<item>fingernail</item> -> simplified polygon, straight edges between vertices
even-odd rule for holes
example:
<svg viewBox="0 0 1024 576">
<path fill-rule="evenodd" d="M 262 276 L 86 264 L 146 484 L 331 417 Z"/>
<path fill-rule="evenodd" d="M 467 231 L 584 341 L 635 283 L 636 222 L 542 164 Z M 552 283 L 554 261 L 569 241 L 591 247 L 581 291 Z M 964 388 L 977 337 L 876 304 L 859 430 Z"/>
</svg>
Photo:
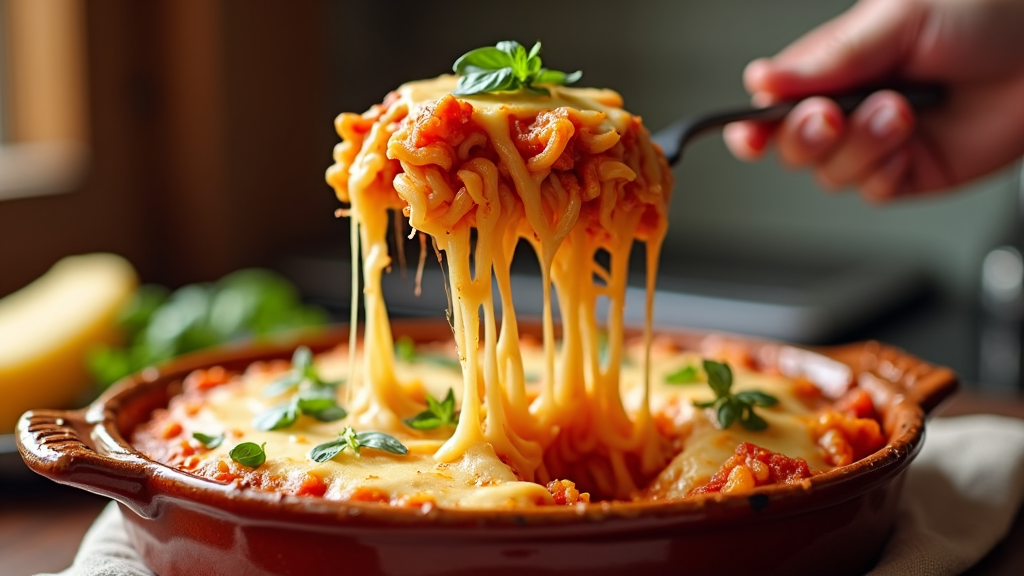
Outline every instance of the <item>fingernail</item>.
<svg viewBox="0 0 1024 576">
<path fill-rule="evenodd" d="M 868 122 L 868 126 L 871 133 L 877 138 L 881 139 L 889 137 L 903 130 L 904 126 L 904 122 L 895 106 L 887 104 L 883 104 L 876 109 L 871 115 Z"/>
<path fill-rule="evenodd" d="M 800 128 L 801 138 L 808 144 L 814 146 L 820 146 L 832 141 L 836 135 L 836 130 L 828 121 L 823 113 L 814 113 L 804 120 Z"/>
</svg>

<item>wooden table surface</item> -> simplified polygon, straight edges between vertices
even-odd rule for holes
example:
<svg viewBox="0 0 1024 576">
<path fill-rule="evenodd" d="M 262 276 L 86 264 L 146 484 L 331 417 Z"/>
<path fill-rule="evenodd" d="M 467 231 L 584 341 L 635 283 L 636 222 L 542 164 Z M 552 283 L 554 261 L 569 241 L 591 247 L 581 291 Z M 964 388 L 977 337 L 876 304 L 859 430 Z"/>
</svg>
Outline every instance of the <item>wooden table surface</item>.
<svg viewBox="0 0 1024 576">
<path fill-rule="evenodd" d="M 79 490 L 36 479 L 6 479 L 0 479 L 0 573 L 4 576 L 18 576 L 62 570 L 70 565 L 82 536 L 108 500 Z M 971 576 L 1024 576 L 1024 513 L 1020 513 L 1005 540 L 967 574 Z M 1024 419 L 1024 399 L 996 399 L 963 392 L 941 411 L 940 417 L 964 414 L 987 413 L 1006 415 Z"/>
</svg>

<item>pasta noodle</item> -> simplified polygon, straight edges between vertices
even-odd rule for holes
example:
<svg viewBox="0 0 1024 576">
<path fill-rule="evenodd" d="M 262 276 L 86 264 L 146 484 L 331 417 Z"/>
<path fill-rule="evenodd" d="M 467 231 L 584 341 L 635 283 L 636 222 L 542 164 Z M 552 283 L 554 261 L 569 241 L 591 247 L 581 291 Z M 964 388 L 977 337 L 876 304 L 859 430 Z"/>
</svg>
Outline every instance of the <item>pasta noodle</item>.
<svg viewBox="0 0 1024 576">
<path fill-rule="evenodd" d="M 362 368 L 350 378 L 350 414 L 355 425 L 391 430 L 424 407 L 405 394 L 395 374 L 394 344 L 380 287 L 382 274 L 391 263 L 386 242 L 389 210 L 401 210 L 414 230 L 431 236 L 446 257 L 452 306 L 451 320 L 463 370 L 460 419 L 454 433 L 433 456 L 441 462 L 455 462 L 480 444 L 488 444 L 521 480 L 543 483 L 569 476 L 585 488 L 607 497 L 628 497 L 664 467 L 672 451 L 654 425 L 646 396 L 634 415 L 626 412 L 620 393 L 620 367 L 623 357 L 623 317 L 630 251 L 637 240 L 647 243 L 647 336 L 650 340 L 653 289 L 672 184 L 671 171 L 639 119 L 621 110 L 621 98 L 612 91 L 551 87 L 550 98 L 516 93 L 454 98 L 455 76 L 406 84 L 363 115 L 341 114 L 335 125 L 342 138 L 327 177 L 341 201 L 351 205 L 354 266 L 362 259 L 364 320 Z M 543 370 L 540 395 L 532 399 L 527 393 L 510 280 L 512 254 L 521 239 L 534 248 L 541 266 L 543 294 Z M 557 345 L 552 297 L 560 301 L 561 348 Z M 598 325 L 598 300 L 608 301 L 607 327 Z M 607 329 L 607 352 L 602 358 L 602 330 Z M 603 251 L 609 255 L 607 267 L 595 257 Z M 503 311 L 500 325 L 494 309 L 498 300 Z"/>
</svg>

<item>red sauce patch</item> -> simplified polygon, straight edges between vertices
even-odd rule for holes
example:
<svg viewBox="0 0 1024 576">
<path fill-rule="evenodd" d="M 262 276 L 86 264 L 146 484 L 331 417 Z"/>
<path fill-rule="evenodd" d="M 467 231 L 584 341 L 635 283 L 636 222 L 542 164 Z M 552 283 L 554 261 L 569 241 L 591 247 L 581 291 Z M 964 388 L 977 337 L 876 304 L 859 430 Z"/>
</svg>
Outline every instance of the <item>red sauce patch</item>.
<svg viewBox="0 0 1024 576">
<path fill-rule="evenodd" d="M 792 458 L 760 447 L 748 442 L 743 442 L 737 446 L 734 455 L 715 473 L 707 484 L 693 489 L 686 495 L 690 496 L 702 494 L 748 490 L 758 486 L 777 484 L 795 484 L 816 474 L 803 458 Z"/>
<path fill-rule="evenodd" d="M 451 95 L 447 95 L 434 103 L 424 106 L 418 111 L 413 119 L 412 134 L 412 142 L 415 147 L 423 147 L 438 142 L 444 142 L 451 146 L 455 146 L 463 141 L 466 135 L 471 121 L 473 109 L 472 105 L 464 101 L 459 100 Z"/>
</svg>

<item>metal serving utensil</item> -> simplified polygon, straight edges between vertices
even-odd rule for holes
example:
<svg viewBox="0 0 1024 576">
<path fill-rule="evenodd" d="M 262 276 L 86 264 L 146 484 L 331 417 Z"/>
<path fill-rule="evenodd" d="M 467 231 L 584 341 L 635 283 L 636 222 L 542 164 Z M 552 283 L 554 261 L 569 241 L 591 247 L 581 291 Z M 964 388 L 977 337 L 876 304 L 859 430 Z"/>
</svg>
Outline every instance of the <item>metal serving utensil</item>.
<svg viewBox="0 0 1024 576">
<path fill-rule="evenodd" d="M 687 143 L 698 135 L 736 121 L 751 120 L 766 122 L 774 122 L 782 120 L 803 99 L 785 101 L 766 107 L 745 106 L 711 111 L 683 117 L 653 134 L 652 139 L 661 146 L 670 165 L 676 165 L 681 159 L 683 150 Z M 920 111 L 937 106 L 945 101 L 947 91 L 941 86 L 920 85 L 897 88 L 888 88 L 904 96 L 914 110 Z M 849 114 L 869 96 L 881 88 L 866 90 L 860 90 L 828 96 L 836 102 L 845 114 Z"/>
</svg>

